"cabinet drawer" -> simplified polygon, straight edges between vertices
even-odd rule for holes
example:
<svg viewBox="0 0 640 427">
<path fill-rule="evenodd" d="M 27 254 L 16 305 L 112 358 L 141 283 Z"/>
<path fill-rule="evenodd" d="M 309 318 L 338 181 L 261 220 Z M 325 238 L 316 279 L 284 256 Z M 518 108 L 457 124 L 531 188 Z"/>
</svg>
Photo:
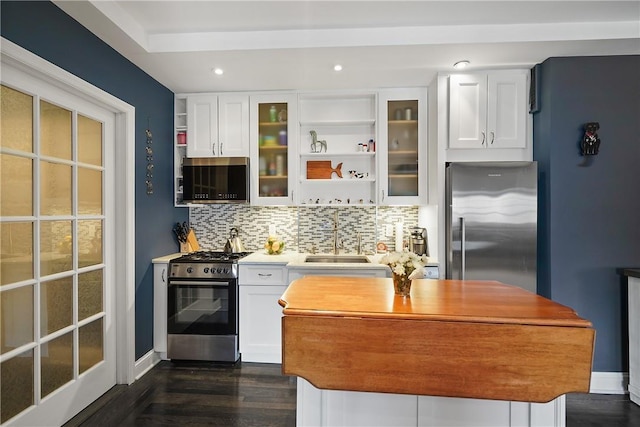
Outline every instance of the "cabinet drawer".
<svg viewBox="0 0 640 427">
<path fill-rule="evenodd" d="M 240 265 L 239 278 L 240 284 L 280 284 L 278 285 L 286 284 L 286 268 L 282 266 L 254 265 Z"/>
</svg>

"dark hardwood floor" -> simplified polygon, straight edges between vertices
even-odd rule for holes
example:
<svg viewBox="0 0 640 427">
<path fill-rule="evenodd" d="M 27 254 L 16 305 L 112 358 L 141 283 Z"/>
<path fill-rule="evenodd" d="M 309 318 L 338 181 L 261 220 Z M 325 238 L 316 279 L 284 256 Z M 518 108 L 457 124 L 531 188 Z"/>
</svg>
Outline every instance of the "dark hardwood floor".
<svg viewBox="0 0 640 427">
<path fill-rule="evenodd" d="M 130 386 L 117 385 L 90 406 L 68 422 L 65 426 L 99 427 L 104 426 L 223 426 L 227 427 L 240 426 L 295 426 L 296 388 L 295 377 L 282 376 L 280 364 L 238 363 L 234 366 L 210 363 L 175 363 L 163 361 Z"/>
<path fill-rule="evenodd" d="M 239 363 L 233 366 L 209 363 L 175 363 L 163 361 L 130 386 L 120 385 L 116 386 L 66 424 L 67 427 L 156 426 L 211 426 L 242 427 L 295 426 L 296 387 L 295 378 L 281 375 L 280 364 Z M 627 395 L 601 395 L 572 393 L 567 396 L 567 427 L 640 427 L 640 407 L 631 402 Z"/>
<path fill-rule="evenodd" d="M 572 393 L 567 396 L 566 410 L 567 416 L 566 427 L 640 427 L 640 406 L 630 401 L 629 396 L 620 394 L 614 395 Z"/>
</svg>

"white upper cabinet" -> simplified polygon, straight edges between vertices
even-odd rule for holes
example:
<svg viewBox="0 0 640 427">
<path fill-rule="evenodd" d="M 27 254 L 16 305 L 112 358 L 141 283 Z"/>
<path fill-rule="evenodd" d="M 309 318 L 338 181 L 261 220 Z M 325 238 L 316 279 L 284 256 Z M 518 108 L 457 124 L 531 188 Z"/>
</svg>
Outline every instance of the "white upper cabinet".
<svg viewBox="0 0 640 427">
<path fill-rule="evenodd" d="M 378 96 L 379 102 L 378 112 L 379 116 L 379 149 L 378 153 L 379 163 L 379 193 L 378 204 L 383 205 L 418 205 L 426 203 L 427 183 L 426 159 L 427 145 L 427 135 L 426 88 L 412 88 L 410 89 L 398 89 L 381 91 Z"/>
<path fill-rule="evenodd" d="M 464 149 L 473 148 L 526 148 L 527 100 L 527 76 L 526 71 L 498 71 L 486 73 L 451 75 L 449 85 L 449 109 L 450 113 L 449 130 L 449 149 L 460 148 Z"/>
<path fill-rule="evenodd" d="M 249 96 L 244 94 L 238 95 L 230 94 L 218 95 L 204 94 L 202 95 L 188 95 L 187 100 L 187 157 L 249 157 Z"/>
</svg>

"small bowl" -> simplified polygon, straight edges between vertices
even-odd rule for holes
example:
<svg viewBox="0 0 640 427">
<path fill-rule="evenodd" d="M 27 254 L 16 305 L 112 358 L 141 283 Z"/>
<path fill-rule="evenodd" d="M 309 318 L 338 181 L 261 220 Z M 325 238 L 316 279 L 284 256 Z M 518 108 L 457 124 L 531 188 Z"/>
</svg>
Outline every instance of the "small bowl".
<svg viewBox="0 0 640 427">
<path fill-rule="evenodd" d="M 276 137 L 272 136 L 264 136 L 263 139 L 263 146 L 277 146 L 278 144 Z"/>
</svg>

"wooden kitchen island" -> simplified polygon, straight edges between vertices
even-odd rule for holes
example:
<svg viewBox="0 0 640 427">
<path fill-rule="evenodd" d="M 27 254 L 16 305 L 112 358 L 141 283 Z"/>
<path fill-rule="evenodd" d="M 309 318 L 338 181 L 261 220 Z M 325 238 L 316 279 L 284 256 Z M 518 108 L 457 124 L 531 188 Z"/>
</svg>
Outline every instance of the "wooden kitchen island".
<svg viewBox="0 0 640 427">
<path fill-rule="evenodd" d="M 517 287 L 489 281 L 414 280 L 410 299 L 394 296 L 392 279 L 343 277 L 308 276 L 291 283 L 280 300 L 284 316 L 282 320 L 283 374 L 298 376 L 297 425 L 443 426 L 447 425 L 492 426 L 565 426 L 564 394 L 573 391 L 589 392 L 595 333 L 590 322 L 581 318 L 571 309 Z"/>
</svg>

